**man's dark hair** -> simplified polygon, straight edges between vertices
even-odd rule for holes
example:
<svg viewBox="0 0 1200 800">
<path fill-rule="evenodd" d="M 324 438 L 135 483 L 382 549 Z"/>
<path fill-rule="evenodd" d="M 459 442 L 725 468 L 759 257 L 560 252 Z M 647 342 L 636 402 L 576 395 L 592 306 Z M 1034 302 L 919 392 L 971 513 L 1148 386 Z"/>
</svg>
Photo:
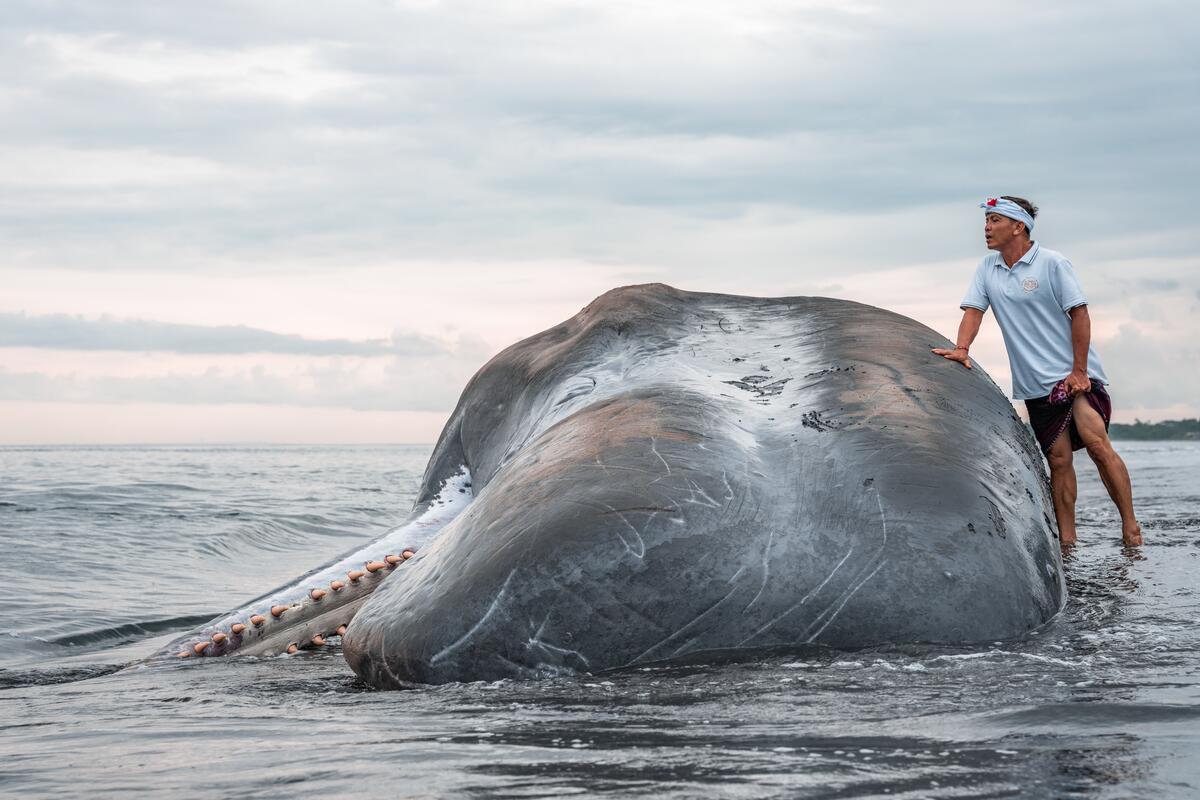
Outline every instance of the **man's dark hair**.
<svg viewBox="0 0 1200 800">
<path fill-rule="evenodd" d="M 1015 196 L 1002 196 L 1002 198 L 1013 202 L 1025 210 L 1032 218 L 1036 219 L 1039 208 L 1029 201 L 1023 198 Z M 1026 234 L 1031 234 L 1026 225 Z"/>
</svg>

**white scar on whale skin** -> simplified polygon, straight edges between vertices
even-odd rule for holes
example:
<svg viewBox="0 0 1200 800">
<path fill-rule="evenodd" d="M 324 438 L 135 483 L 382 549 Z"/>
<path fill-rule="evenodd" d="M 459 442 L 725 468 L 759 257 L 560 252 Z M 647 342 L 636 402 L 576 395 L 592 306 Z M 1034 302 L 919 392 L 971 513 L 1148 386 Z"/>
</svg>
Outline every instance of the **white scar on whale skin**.
<svg viewBox="0 0 1200 800">
<path fill-rule="evenodd" d="M 760 588 L 755 596 L 747 605 L 743 610 L 743 614 L 747 613 L 752 606 L 758 601 L 765 590 L 769 579 L 769 557 L 776 533 L 775 528 L 770 528 L 768 541 L 763 551 L 762 564 L 762 576 Z"/>
<path fill-rule="evenodd" d="M 872 560 L 879 560 L 878 564 L 868 575 L 833 602 L 838 604 L 832 615 L 821 624 L 818 630 L 806 639 L 806 643 L 811 643 L 833 622 L 856 592 L 872 578 L 887 562 L 887 558 L 882 558 L 885 553 L 888 539 L 886 515 L 880 494 L 876 488 L 875 493 L 880 514 L 880 521 L 882 533 L 882 541 Z M 805 633 L 818 623 L 833 608 L 832 604 L 816 616 Z M 862 574 L 861 569 L 855 577 Z"/>
<path fill-rule="evenodd" d="M 470 505 L 474 497 L 469 470 L 464 465 L 459 472 L 446 480 L 438 494 L 419 515 L 407 522 L 389 529 L 381 538 L 227 614 L 189 635 L 177 640 L 161 654 L 182 657 L 202 657 L 238 654 L 256 656 L 285 654 L 310 645 L 319 646 L 327 636 L 341 634 L 364 602 L 392 572 L 402 569 L 406 556 L 427 543 Z"/>
<path fill-rule="evenodd" d="M 885 558 L 861 581 L 848 592 L 831 616 L 824 623 L 819 629 L 806 640 L 806 643 L 811 643 L 834 621 L 855 593 L 886 565 L 887 561 Z"/>
<path fill-rule="evenodd" d="M 852 545 L 845 555 L 819 585 L 794 604 L 768 622 L 750 635 L 739 642 L 737 646 L 741 646 L 767 631 L 784 618 L 796 610 L 824 588 L 855 551 Z"/>
<path fill-rule="evenodd" d="M 573 655 L 582 661 L 585 667 L 590 667 L 590 661 L 579 651 L 548 643 L 541 638 L 552 613 L 548 612 L 542 622 L 528 639 L 525 646 L 527 650 L 536 647 L 558 656 L 568 656 Z M 532 619 L 529 624 L 530 629 L 533 629 Z"/>
<path fill-rule="evenodd" d="M 461 637 L 434 655 L 430 659 L 430 664 L 436 664 L 466 644 L 476 633 L 480 631 L 498 610 L 507 592 L 516 570 L 514 569 L 510 573 L 486 612 L 474 626 Z"/>
</svg>

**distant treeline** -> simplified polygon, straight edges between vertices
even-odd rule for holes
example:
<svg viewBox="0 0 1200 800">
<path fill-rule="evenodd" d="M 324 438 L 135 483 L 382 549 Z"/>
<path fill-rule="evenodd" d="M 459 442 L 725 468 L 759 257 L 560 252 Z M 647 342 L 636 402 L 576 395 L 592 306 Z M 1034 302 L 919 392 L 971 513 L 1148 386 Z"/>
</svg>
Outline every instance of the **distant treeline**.
<svg viewBox="0 0 1200 800">
<path fill-rule="evenodd" d="M 1200 419 L 1186 419 L 1149 423 L 1138 420 L 1133 424 L 1110 424 L 1110 438 L 1115 439 L 1138 440 L 1180 440 L 1191 439 L 1200 440 Z"/>
</svg>

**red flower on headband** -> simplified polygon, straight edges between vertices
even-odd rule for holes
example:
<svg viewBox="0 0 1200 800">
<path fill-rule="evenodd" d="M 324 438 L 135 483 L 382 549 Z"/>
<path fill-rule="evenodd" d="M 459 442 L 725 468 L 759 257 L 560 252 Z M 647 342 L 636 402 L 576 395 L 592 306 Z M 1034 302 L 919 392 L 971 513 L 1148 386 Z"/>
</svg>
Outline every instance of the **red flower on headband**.
<svg viewBox="0 0 1200 800">
<path fill-rule="evenodd" d="M 996 198 L 991 198 L 986 201 L 986 205 L 991 207 L 995 207 L 998 202 Z"/>
</svg>

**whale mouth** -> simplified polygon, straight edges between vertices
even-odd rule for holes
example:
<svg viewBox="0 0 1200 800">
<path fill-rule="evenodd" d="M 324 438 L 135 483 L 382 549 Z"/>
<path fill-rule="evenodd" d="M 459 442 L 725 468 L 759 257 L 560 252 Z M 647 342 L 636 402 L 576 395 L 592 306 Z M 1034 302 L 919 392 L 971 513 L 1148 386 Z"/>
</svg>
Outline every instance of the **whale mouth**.
<svg viewBox="0 0 1200 800">
<path fill-rule="evenodd" d="M 437 495 L 413 512 L 408 521 L 391 529 L 377 541 L 346 554 L 284 586 L 274 590 L 172 642 L 150 660 L 207 658 L 231 655 L 274 656 L 325 645 L 329 638 L 343 635 L 363 602 L 394 572 L 398 572 L 429 541 L 468 507 L 474 498 L 470 472 L 465 466 L 445 481 Z"/>
</svg>

